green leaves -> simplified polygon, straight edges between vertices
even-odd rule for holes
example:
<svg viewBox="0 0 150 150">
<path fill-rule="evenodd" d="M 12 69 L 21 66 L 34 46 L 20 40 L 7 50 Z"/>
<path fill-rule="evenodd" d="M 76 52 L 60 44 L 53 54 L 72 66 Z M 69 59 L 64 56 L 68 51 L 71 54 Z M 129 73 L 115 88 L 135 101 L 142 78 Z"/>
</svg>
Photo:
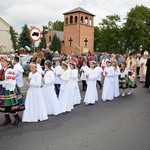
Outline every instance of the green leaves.
<svg viewBox="0 0 150 150">
<path fill-rule="evenodd" d="M 60 41 L 59 36 L 58 38 L 56 34 L 54 34 L 51 45 L 50 44 L 50 48 L 52 51 L 56 51 L 60 52 L 61 48 L 61 39 Z"/>
<path fill-rule="evenodd" d="M 30 38 L 30 34 L 29 29 L 26 23 L 22 28 L 22 32 L 20 33 L 18 45 L 19 45 L 19 48 L 23 47 L 24 49 L 25 47 L 26 46 L 27 46 L 31 48 L 32 46 L 32 42 Z"/>
<path fill-rule="evenodd" d="M 126 21 L 122 26 L 118 25 L 120 24 L 120 17 L 117 15 L 112 16 L 108 16 L 99 23 L 99 27 L 95 27 L 94 38 L 94 46 L 95 50 L 99 49 L 101 51 L 106 51 L 112 53 L 112 52 L 119 53 L 124 53 L 129 51 L 129 50 L 133 51 L 133 50 L 138 53 L 139 51 L 139 46 L 142 45 L 144 50 L 149 50 L 150 52 L 150 9 L 146 7 L 141 5 L 131 9 L 131 11 L 127 14 Z"/>
<path fill-rule="evenodd" d="M 64 23 L 65 22 L 58 21 L 57 19 L 57 21 L 53 23 L 53 30 L 62 31 L 63 31 Z"/>
<path fill-rule="evenodd" d="M 14 27 L 10 27 L 10 32 L 13 45 L 13 49 L 16 50 L 18 48 L 17 43 L 17 37 L 18 35 L 13 28 Z"/>
<path fill-rule="evenodd" d="M 139 50 L 139 46 L 142 44 L 145 50 L 150 50 L 150 9 L 146 7 L 141 5 L 142 6 L 136 6 L 136 7 L 131 9 L 131 10 L 127 15 L 127 19 L 125 24 L 124 25 L 124 35 L 126 40 L 125 45 L 126 48 L 130 47 L 131 49 L 135 49 L 136 52 L 140 51 Z"/>
</svg>

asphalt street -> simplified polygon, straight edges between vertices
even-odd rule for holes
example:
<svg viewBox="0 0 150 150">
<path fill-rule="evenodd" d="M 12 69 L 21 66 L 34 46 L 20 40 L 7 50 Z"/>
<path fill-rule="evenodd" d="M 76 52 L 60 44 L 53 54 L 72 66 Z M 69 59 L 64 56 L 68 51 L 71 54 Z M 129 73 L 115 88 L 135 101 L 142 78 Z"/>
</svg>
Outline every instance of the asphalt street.
<svg viewBox="0 0 150 150">
<path fill-rule="evenodd" d="M 99 93 L 99 101 L 95 105 L 85 106 L 83 102 L 81 105 L 75 106 L 74 110 L 70 113 L 63 114 L 58 116 L 49 116 L 49 120 L 41 122 L 35 123 L 21 123 L 18 127 L 14 127 L 10 125 L 5 127 L 0 127 L 0 150 L 150 150 L 150 93 L 146 88 L 142 88 L 142 84 L 138 83 L 138 87 L 132 95 L 128 95 L 124 97 L 119 97 L 112 101 L 108 102 L 101 102 L 101 90 L 98 89 Z M 0 114 L 0 121 L 2 122 L 3 118 L 3 114 Z M 81 92 L 82 96 L 82 102 L 84 97 L 85 92 Z"/>
</svg>

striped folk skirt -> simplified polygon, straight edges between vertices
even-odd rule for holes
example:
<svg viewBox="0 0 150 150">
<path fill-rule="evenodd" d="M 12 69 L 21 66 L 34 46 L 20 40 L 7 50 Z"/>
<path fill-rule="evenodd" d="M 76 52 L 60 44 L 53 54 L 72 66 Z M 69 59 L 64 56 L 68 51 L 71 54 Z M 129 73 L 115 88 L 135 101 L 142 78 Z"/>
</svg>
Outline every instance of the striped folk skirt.
<svg viewBox="0 0 150 150">
<path fill-rule="evenodd" d="M 1 84 L 0 86 L 0 112 L 7 113 L 14 113 L 19 111 L 23 111 L 25 108 L 24 101 L 22 97 L 22 95 L 17 87 L 16 87 L 14 91 L 11 91 L 7 90 L 3 87 L 2 86 Z"/>
</svg>

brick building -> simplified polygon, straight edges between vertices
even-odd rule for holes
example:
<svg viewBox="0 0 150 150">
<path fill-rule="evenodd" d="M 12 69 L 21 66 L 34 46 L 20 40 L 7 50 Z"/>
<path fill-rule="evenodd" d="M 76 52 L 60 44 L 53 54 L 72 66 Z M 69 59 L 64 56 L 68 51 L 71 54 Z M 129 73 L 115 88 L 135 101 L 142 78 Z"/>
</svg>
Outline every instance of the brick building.
<svg viewBox="0 0 150 150">
<path fill-rule="evenodd" d="M 46 34 L 45 35 L 47 46 L 48 48 L 50 46 L 54 35 L 55 34 L 58 36 L 56 37 L 60 37 L 59 38 L 63 43 L 64 37 L 64 32 L 62 31 L 53 30 L 53 26 L 52 22 L 49 22 L 48 25 L 48 30 Z"/>
<path fill-rule="evenodd" d="M 63 14 L 64 16 L 64 39 L 62 43 L 62 53 L 72 53 L 77 54 L 94 50 L 94 15 L 80 7 L 79 7 Z"/>
</svg>

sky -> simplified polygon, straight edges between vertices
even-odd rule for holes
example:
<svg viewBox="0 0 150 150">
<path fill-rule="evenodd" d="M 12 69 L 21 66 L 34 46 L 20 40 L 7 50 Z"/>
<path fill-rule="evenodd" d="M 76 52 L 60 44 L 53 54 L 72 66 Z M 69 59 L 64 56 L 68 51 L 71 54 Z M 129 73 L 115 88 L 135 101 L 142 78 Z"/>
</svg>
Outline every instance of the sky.
<svg viewBox="0 0 150 150">
<path fill-rule="evenodd" d="M 108 15 L 116 15 L 116 14 L 120 16 L 123 23 L 123 20 L 131 9 L 137 5 L 143 5 L 150 8 L 150 0 L 0 0 L 0 17 L 1 17 L 13 27 L 17 32 L 21 32 L 21 27 L 26 23 L 29 27 L 34 26 L 41 28 L 43 25 L 47 25 L 49 21 L 53 22 L 57 20 L 63 21 L 63 13 L 67 12 L 77 7 L 81 7 L 95 15 L 94 24 L 96 26 L 100 23 L 102 19 L 106 17 Z"/>
</svg>

